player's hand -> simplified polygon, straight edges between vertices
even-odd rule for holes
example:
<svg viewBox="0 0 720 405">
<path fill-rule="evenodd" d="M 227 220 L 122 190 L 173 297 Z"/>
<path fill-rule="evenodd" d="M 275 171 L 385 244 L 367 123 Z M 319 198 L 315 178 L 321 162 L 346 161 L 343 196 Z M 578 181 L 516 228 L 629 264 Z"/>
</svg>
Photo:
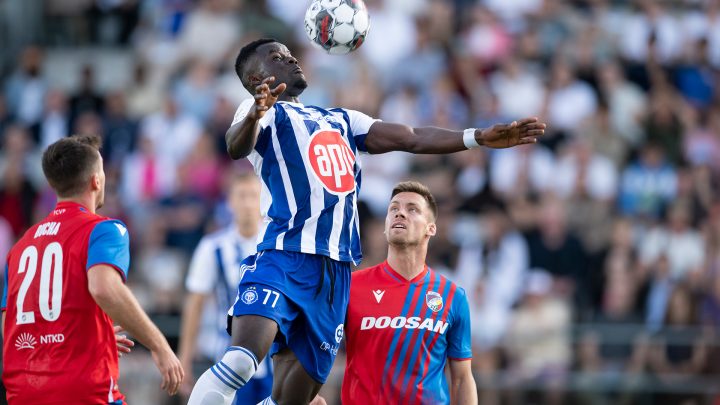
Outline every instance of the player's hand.
<svg viewBox="0 0 720 405">
<path fill-rule="evenodd" d="M 248 117 L 257 120 L 263 117 L 268 110 L 277 102 L 278 98 L 287 87 L 286 83 L 281 83 L 272 89 L 270 86 L 276 79 L 273 75 L 262 80 L 261 84 L 256 86 L 254 95 L 255 103 L 249 112 Z"/>
<path fill-rule="evenodd" d="M 476 138 L 480 144 L 487 147 L 499 149 L 512 147 L 517 145 L 537 143 L 537 137 L 543 135 L 547 124 L 538 122 L 538 118 L 532 117 L 513 122 L 509 124 L 497 124 L 485 129 L 480 129 L 476 130 Z"/>
<path fill-rule="evenodd" d="M 322 398 L 319 394 L 308 404 L 311 405 L 327 405 L 327 403 L 323 397 Z"/>
<path fill-rule="evenodd" d="M 168 346 L 160 351 L 152 351 L 152 357 L 162 377 L 161 389 L 166 391 L 170 395 L 175 395 L 184 377 L 184 371 L 179 360 Z"/>
<path fill-rule="evenodd" d="M 117 325 L 113 327 L 118 351 L 118 356 L 122 357 L 124 353 L 130 353 L 135 344 L 135 342 L 131 340 L 125 335 L 120 334 L 125 331 L 121 326 Z"/>
</svg>

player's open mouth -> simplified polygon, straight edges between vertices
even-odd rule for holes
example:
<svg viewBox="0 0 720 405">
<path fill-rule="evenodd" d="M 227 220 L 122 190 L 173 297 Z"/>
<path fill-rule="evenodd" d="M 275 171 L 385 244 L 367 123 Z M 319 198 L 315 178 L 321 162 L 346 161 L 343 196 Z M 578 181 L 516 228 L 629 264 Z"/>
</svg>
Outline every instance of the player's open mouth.
<svg viewBox="0 0 720 405">
<path fill-rule="evenodd" d="M 404 224 L 396 223 L 391 226 L 392 229 L 406 229 L 406 226 Z"/>
<path fill-rule="evenodd" d="M 294 70 L 293 71 L 294 74 L 303 74 L 303 73 L 302 69 L 298 67 Z"/>
</svg>

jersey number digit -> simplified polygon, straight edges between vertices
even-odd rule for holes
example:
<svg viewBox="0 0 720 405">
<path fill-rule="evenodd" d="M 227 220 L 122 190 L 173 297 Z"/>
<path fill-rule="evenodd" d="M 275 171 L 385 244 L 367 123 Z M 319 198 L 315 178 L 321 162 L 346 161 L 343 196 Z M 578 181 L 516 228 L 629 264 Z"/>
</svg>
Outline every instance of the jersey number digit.
<svg viewBox="0 0 720 405">
<path fill-rule="evenodd" d="M 267 305 L 269 299 L 272 293 L 275 297 L 274 300 L 271 305 L 272 309 L 273 307 L 274 309 L 279 298 L 279 294 L 278 292 L 267 289 L 262 289 L 262 291 L 266 293 L 266 294 L 262 304 Z"/>
<path fill-rule="evenodd" d="M 46 320 L 52 322 L 59 318 L 61 311 L 62 289 L 62 268 L 63 254 L 61 245 L 56 241 L 48 245 L 43 253 L 41 268 L 39 296 L 40 315 Z M 37 247 L 29 246 L 23 252 L 20 259 L 18 274 L 26 274 L 21 284 L 17 299 L 17 324 L 30 324 L 35 322 L 35 314 L 31 311 L 24 312 L 23 307 L 27 292 L 35 276 L 37 270 L 38 254 Z M 52 296 L 49 295 L 52 282 Z"/>
</svg>

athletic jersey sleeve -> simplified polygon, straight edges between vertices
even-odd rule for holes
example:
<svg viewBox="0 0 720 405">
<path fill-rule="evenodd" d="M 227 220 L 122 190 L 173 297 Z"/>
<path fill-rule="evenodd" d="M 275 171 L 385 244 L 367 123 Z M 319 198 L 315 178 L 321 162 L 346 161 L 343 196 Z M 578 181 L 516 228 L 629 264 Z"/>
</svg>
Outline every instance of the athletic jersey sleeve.
<svg viewBox="0 0 720 405">
<path fill-rule="evenodd" d="M 210 240 L 204 238 L 199 244 L 193 254 L 185 284 L 188 291 L 193 293 L 206 294 L 211 292 L 217 280 L 217 255 L 216 250 Z"/>
<path fill-rule="evenodd" d="M 86 271 L 94 266 L 104 264 L 112 267 L 119 271 L 124 280 L 126 281 L 130 263 L 129 244 L 129 237 L 126 225 L 118 220 L 106 220 L 95 225 L 95 226 L 89 238 Z"/>
<path fill-rule="evenodd" d="M 8 267 L 6 263 L 4 274 L 4 286 L 3 291 L 2 300 L 0 304 L 0 310 L 5 311 L 7 306 L 7 300 L 8 278 Z"/>
<path fill-rule="evenodd" d="M 448 333 L 448 358 L 456 360 L 468 359 L 472 358 L 471 338 L 471 326 L 469 306 L 465 292 L 462 288 L 458 287 L 455 299 L 453 303 L 455 307 L 454 314 L 454 321 Z"/>
<path fill-rule="evenodd" d="M 232 126 L 242 121 L 247 115 L 254 103 L 254 98 L 244 100 L 237 109 L 233 119 Z M 265 115 L 260 120 L 260 127 L 263 128 L 267 127 L 270 123 L 274 114 L 274 109 L 271 109 L 265 113 Z"/>
<path fill-rule="evenodd" d="M 367 149 L 365 145 L 365 140 L 372 125 L 379 120 L 357 111 L 351 110 L 345 110 L 348 115 L 350 128 L 358 150 L 362 152 L 367 152 Z"/>
</svg>

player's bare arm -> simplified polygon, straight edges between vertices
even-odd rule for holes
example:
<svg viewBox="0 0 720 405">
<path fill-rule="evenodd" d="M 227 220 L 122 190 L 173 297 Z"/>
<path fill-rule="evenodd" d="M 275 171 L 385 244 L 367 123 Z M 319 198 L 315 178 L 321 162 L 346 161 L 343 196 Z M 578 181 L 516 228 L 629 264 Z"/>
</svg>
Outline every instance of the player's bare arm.
<svg viewBox="0 0 720 405">
<path fill-rule="evenodd" d="M 451 405 L 477 405 L 478 401 L 476 385 L 472 372 L 471 365 L 471 361 L 467 360 L 450 360 L 449 364 L 451 380 Z"/>
<path fill-rule="evenodd" d="M 247 115 L 242 121 L 231 126 L 226 133 L 226 140 L 227 150 L 232 159 L 240 159 L 245 157 L 252 151 L 259 133 L 259 121 L 276 102 L 287 86 L 285 83 L 281 83 L 273 88 L 269 86 L 275 82 L 275 77 L 271 76 L 263 79 L 260 82 L 255 88 L 254 103 Z"/>
<path fill-rule="evenodd" d="M 181 394 L 189 396 L 195 381 L 192 376 L 192 364 L 195 353 L 197 336 L 200 328 L 201 318 L 202 312 L 206 297 L 206 294 L 190 293 L 185 302 L 183 310 L 181 330 L 181 338 L 179 346 L 179 358 L 184 370 L 188 370 L 188 376 L 185 378 L 181 387 Z"/>
<path fill-rule="evenodd" d="M 161 388 L 171 395 L 176 393 L 184 376 L 184 372 L 179 361 L 173 352 L 164 336 L 144 312 L 133 295 L 124 283 L 119 272 L 107 265 L 95 265 L 88 270 L 88 287 L 91 294 L 100 308 L 150 350 L 153 358 L 162 376 Z"/>
<path fill-rule="evenodd" d="M 377 122 L 370 127 L 366 142 L 367 151 L 372 154 L 378 154 L 393 151 L 403 151 L 418 154 L 443 154 L 457 152 L 468 149 L 463 138 L 463 131 L 456 131 L 434 127 L 413 128 L 406 125 L 381 122 Z M 532 117 L 506 124 L 497 124 L 485 129 L 475 129 L 474 134 L 475 141 L 478 145 L 493 148 L 506 148 L 524 144 L 531 144 L 537 142 L 537 138 L 544 134 L 546 124 L 539 122 L 538 118 Z"/>
</svg>

